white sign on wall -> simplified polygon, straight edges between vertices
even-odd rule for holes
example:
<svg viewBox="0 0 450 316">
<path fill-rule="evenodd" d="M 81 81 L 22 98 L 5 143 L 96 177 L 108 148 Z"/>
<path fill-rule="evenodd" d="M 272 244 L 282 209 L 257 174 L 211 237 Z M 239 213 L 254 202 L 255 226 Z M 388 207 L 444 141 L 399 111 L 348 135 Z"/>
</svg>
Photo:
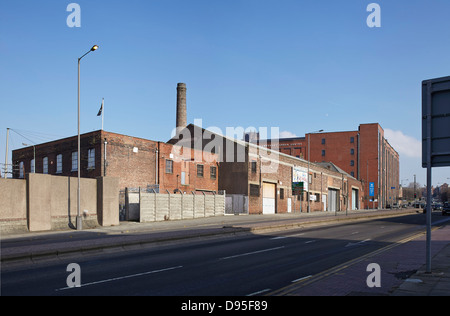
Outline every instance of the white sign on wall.
<svg viewBox="0 0 450 316">
<path fill-rule="evenodd" d="M 304 187 L 304 191 L 308 191 L 308 182 L 307 169 L 299 167 L 293 167 L 293 177 L 292 182 L 303 182 Z"/>
</svg>

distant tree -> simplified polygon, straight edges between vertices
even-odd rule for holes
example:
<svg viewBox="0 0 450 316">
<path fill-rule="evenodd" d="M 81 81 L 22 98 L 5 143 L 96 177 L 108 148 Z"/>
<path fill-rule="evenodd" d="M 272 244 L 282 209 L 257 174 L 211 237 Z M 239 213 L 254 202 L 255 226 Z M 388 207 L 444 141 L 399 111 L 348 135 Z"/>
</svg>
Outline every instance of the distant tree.
<svg viewBox="0 0 450 316">
<path fill-rule="evenodd" d="M 447 187 L 446 189 L 442 189 L 440 193 L 440 198 L 442 202 L 446 202 L 449 201 L 449 191 Z"/>
</svg>

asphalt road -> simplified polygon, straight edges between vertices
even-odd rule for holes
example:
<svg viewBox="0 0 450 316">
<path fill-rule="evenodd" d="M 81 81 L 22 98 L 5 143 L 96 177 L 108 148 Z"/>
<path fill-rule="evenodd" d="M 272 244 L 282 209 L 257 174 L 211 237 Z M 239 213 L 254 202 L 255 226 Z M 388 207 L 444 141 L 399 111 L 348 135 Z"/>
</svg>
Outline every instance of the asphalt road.
<svg viewBox="0 0 450 316">
<path fill-rule="evenodd" d="M 2 267 L 1 276 L 1 295 L 39 295 L 52 296 L 88 295 L 190 296 L 242 296 L 263 295 L 284 287 L 303 278 L 309 278 L 321 272 L 381 248 L 423 230 L 424 214 L 413 214 L 403 216 L 360 222 L 355 222 L 318 227 L 302 228 L 286 231 L 263 234 L 218 238 L 136 250 L 124 251 L 118 253 L 102 254 L 34 264 L 30 266 Z M 67 280 L 73 270 L 67 271 L 68 263 L 76 263 L 80 266 L 81 287 L 68 287 Z M 443 218 L 439 215 L 433 214 L 434 222 Z"/>
</svg>

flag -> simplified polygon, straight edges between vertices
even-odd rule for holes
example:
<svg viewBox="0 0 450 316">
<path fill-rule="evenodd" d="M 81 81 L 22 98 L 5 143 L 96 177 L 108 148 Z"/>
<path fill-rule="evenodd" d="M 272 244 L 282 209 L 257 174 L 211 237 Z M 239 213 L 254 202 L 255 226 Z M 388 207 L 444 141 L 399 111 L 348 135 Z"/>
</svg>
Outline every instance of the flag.
<svg viewBox="0 0 450 316">
<path fill-rule="evenodd" d="M 101 116 L 103 109 L 103 103 L 104 103 L 102 99 L 102 103 L 98 113 L 97 116 Z"/>
</svg>

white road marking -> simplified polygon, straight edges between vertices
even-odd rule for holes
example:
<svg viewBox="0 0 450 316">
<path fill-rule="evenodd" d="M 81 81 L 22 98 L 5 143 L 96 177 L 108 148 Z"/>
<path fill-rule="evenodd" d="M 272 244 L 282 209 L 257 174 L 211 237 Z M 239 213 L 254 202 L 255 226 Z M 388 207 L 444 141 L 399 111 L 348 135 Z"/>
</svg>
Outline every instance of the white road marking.
<svg viewBox="0 0 450 316">
<path fill-rule="evenodd" d="M 360 245 L 366 242 L 371 240 L 372 239 L 368 239 L 354 243 L 351 243 L 351 242 L 346 245 L 345 247 L 356 246 L 356 245 Z"/>
<path fill-rule="evenodd" d="M 295 234 L 283 236 L 279 236 L 271 238 L 271 240 L 282 239 L 288 238 L 291 237 L 295 237 L 304 235 L 306 233 L 297 233 L 299 234 Z"/>
<path fill-rule="evenodd" d="M 218 260 L 225 260 L 240 257 L 255 254 L 271 251 L 272 251 L 284 248 L 284 246 L 280 246 L 282 247 L 278 247 L 261 250 L 252 252 L 235 255 L 221 258 Z"/>
<path fill-rule="evenodd" d="M 289 237 L 285 236 L 277 236 L 279 237 L 275 237 L 271 238 L 271 240 L 284 239 Z"/>
<path fill-rule="evenodd" d="M 306 241 L 305 244 L 313 243 L 317 241 L 318 240 L 309 240 L 311 241 Z"/>
<path fill-rule="evenodd" d="M 297 234 L 289 235 L 289 237 L 293 237 L 300 236 L 304 235 L 306 233 L 301 233 Z"/>
<path fill-rule="evenodd" d="M 259 291 L 246 295 L 249 296 L 253 296 L 266 292 L 270 291 L 272 289 L 266 289 Z"/>
<path fill-rule="evenodd" d="M 312 277 L 312 275 L 308 275 L 310 276 L 306 276 L 295 280 L 291 281 L 291 283 L 295 283 L 300 281 L 303 280 L 307 279 Z"/>
<path fill-rule="evenodd" d="M 103 280 L 82 284 L 78 288 L 83 287 L 99 284 L 104 283 L 120 280 L 125 279 L 141 276 L 156 273 L 163 272 L 176 269 L 182 268 L 182 266 L 175 266 L 177 267 L 173 267 L 156 270 L 141 273 L 125 276 L 119 277 Z M 54 291 L 59 291 L 64 290 L 77 288 L 78 287 L 66 287 L 64 288 L 57 289 Z"/>
</svg>

